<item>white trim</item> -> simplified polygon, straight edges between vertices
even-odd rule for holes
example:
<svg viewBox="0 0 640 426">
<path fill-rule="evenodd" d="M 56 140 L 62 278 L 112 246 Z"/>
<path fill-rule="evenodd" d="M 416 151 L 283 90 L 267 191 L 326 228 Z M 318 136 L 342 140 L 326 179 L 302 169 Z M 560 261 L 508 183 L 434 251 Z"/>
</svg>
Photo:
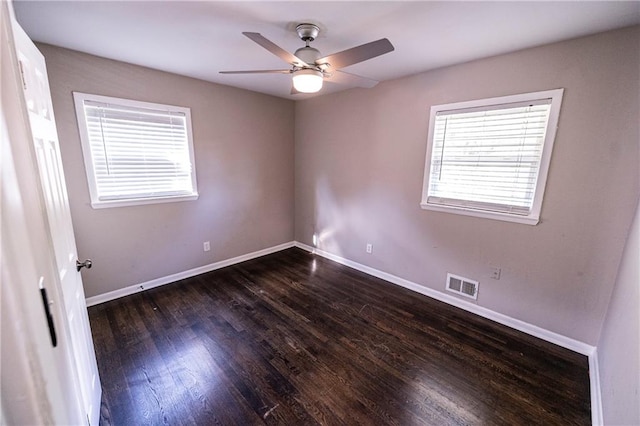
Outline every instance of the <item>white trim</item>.
<svg viewBox="0 0 640 426">
<path fill-rule="evenodd" d="M 599 426 L 604 425 L 601 391 L 598 356 L 597 352 L 597 348 L 594 347 L 593 351 L 589 356 L 589 365 L 590 387 L 591 403 L 592 425 L 595 426 Z"/>
<path fill-rule="evenodd" d="M 420 206 L 423 210 L 427 210 L 446 213 L 454 213 L 462 215 L 488 219 L 505 221 L 530 225 L 537 225 L 540 221 L 539 216 L 535 218 L 495 211 L 485 211 L 468 207 L 448 205 L 442 205 L 430 204 L 426 202 L 421 202 Z"/>
<path fill-rule="evenodd" d="M 422 209 L 506 221 L 531 225 L 539 224 L 543 199 L 551 158 L 559 121 L 559 117 L 564 90 L 563 88 L 482 99 L 431 106 L 430 111 L 427 144 L 421 201 L 420 205 Z M 442 113 L 449 114 L 456 112 L 472 110 L 489 110 L 517 104 L 542 101 L 550 98 L 550 108 L 538 171 L 532 204 L 527 214 L 518 214 L 514 212 L 493 209 L 490 204 L 483 202 L 475 202 L 468 200 L 449 200 L 429 195 L 436 116 Z M 430 201 L 431 197 L 437 201 Z"/>
<path fill-rule="evenodd" d="M 152 288 L 168 284 L 184 279 L 239 263 L 290 248 L 294 246 L 294 242 L 288 242 L 279 245 L 270 247 L 243 255 L 195 268 L 167 276 L 136 284 L 123 288 L 109 292 L 87 298 L 86 301 L 87 307 L 92 306 L 123 297 L 143 291 Z"/>
<path fill-rule="evenodd" d="M 373 276 L 377 277 L 421 294 L 443 302 L 517 330 L 589 357 L 595 351 L 595 347 L 579 341 L 508 316 L 478 305 L 446 294 L 390 274 L 307 245 L 296 241 L 294 246 L 308 251 L 350 267 Z"/>
<path fill-rule="evenodd" d="M 81 144 L 92 208 L 96 209 L 162 203 L 186 201 L 198 199 L 196 169 L 190 108 L 178 106 L 154 103 L 79 92 L 72 92 L 74 100 L 75 109 Z M 123 196 L 119 194 L 116 198 L 110 199 L 101 198 L 98 189 L 98 177 L 95 167 L 86 109 L 85 108 L 87 102 L 95 102 L 109 105 L 109 107 L 128 107 L 160 113 L 164 115 L 174 113 L 184 115 L 187 147 L 189 154 L 191 170 L 190 174 L 191 188 L 189 192 L 179 192 L 173 191 L 169 194 L 158 194 L 139 197 Z"/>
<path fill-rule="evenodd" d="M 91 203 L 92 208 L 97 209 L 120 207 L 135 206 L 149 204 L 156 204 L 197 200 L 199 196 L 196 192 L 196 194 L 188 195 L 154 197 L 144 198 L 134 198 L 119 200 L 114 200 L 94 202 Z"/>
</svg>

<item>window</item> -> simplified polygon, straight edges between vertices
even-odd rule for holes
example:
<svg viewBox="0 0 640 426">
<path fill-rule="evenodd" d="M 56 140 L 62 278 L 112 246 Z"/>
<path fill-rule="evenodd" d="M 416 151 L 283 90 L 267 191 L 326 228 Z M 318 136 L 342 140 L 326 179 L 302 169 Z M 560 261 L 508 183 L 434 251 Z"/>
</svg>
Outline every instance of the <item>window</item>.
<svg viewBox="0 0 640 426">
<path fill-rule="evenodd" d="M 196 181 L 191 126 L 190 109 L 186 108 L 128 100 L 74 92 L 75 105 L 90 193 L 92 207 L 97 208 L 177 201 L 193 200 L 198 198 Z"/>
<path fill-rule="evenodd" d="M 423 191 L 421 206 L 425 209 L 524 223 L 534 225 L 538 223 L 563 92 L 563 88 L 547 91 L 435 106 L 431 108 Z"/>
</svg>

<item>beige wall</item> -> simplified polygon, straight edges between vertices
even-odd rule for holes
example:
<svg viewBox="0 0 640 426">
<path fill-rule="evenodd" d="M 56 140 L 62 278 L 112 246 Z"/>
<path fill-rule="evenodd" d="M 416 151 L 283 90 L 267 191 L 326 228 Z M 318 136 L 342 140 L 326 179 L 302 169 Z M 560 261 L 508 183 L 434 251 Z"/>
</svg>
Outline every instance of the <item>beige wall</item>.
<svg viewBox="0 0 640 426">
<path fill-rule="evenodd" d="M 109 60 L 47 45 L 39 46 L 46 58 L 79 255 L 94 260 L 94 268 L 83 273 L 86 297 L 93 296 L 287 242 L 293 240 L 294 206 L 293 135 L 294 105 L 290 101 Z M 71 91 L 77 91 L 182 106 L 191 108 L 199 197 L 197 201 L 102 209 L 92 209 L 90 200 Z M 211 252 L 203 252 L 203 241 L 211 241 Z"/>
<path fill-rule="evenodd" d="M 604 420 L 606 425 L 640 425 L 640 344 L 640 206 L 639 204 L 629 235 L 598 346 L 598 352 Z"/>
<path fill-rule="evenodd" d="M 590 344 L 597 344 L 626 237 L 639 194 L 638 147 L 640 29 L 635 27 L 462 64 L 379 84 L 375 89 L 348 91 L 297 102 L 295 112 L 295 240 L 311 245 L 314 231 L 320 237 L 318 247 L 329 252 L 443 292 L 447 271 L 480 281 L 478 305 Z M 559 126 L 539 225 L 532 226 L 422 210 L 419 206 L 424 168 L 429 109 L 431 105 L 556 88 L 565 88 Z M 501 280 L 489 279 L 491 266 L 503 268 Z M 373 243 L 373 254 L 365 254 L 365 243 Z"/>
<path fill-rule="evenodd" d="M 94 269 L 83 274 L 89 297 L 293 240 L 295 199 L 295 239 L 309 245 L 314 232 L 319 235 L 322 249 L 443 292 L 446 271 L 480 280 L 479 305 L 595 346 L 604 319 L 628 227 L 639 192 L 638 165 L 638 76 L 640 28 L 636 27 L 467 63 L 384 83 L 371 90 L 357 89 L 294 103 L 290 101 L 125 64 L 46 45 L 39 45 L 47 61 L 79 253 L 94 260 Z M 532 226 L 426 211 L 419 208 L 430 105 L 548 89 L 566 88 L 540 225 Z M 198 201 L 95 210 L 91 208 L 72 99 L 72 90 L 192 107 L 199 196 Z M 502 267 L 501 280 L 489 279 L 490 267 Z M 202 252 L 202 241 L 211 240 L 211 253 Z M 374 244 L 374 254 L 365 254 L 365 243 Z"/>
</svg>

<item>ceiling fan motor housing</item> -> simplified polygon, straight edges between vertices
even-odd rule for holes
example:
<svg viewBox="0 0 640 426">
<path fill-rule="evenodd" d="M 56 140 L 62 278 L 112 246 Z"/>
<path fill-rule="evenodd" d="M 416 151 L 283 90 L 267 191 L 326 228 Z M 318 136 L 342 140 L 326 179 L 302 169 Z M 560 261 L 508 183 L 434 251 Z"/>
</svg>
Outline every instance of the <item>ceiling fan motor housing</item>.
<svg viewBox="0 0 640 426">
<path fill-rule="evenodd" d="M 317 59 L 321 57 L 320 52 L 316 49 L 312 47 L 306 47 L 299 48 L 295 51 L 294 55 L 308 64 L 314 64 Z"/>
</svg>

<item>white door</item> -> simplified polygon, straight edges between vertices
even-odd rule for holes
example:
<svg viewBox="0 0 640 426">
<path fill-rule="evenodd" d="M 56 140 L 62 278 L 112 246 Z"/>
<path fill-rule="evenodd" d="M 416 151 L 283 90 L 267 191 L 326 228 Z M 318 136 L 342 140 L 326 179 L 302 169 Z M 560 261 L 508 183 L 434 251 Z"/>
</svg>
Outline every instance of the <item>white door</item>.
<svg viewBox="0 0 640 426">
<path fill-rule="evenodd" d="M 0 3 L 0 99 L 0 159 L 0 251 L 1 257 L 0 278 L 0 424 L 37 424 L 86 425 L 87 418 L 82 409 L 79 383 L 72 359 L 69 332 L 62 307 L 62 296 L 55 264 L 35 158 L 18 64 L 13 41 L 11 4 L 4 1 Z M 51 327 L 48 326 L 47 311 L 51 314 Z"/>
<path fill-rule="evenodd" d="M 15 24 L 14 31 L 16 51 L 23 80 L 23 86 L 35 148 L 38 166 L 55 257 L 63 294 L 64 306 L 71 336 L 72 345 L 84 406 L 91 425 L 98 425 L 101 397 L 101 389 L 94 349 L 90 328 L 81 275 L 76 269 L 77 253 L 58 141 L 48 80 L 44 58 L 33 43 L 19 26 Z"/>
</svg>

